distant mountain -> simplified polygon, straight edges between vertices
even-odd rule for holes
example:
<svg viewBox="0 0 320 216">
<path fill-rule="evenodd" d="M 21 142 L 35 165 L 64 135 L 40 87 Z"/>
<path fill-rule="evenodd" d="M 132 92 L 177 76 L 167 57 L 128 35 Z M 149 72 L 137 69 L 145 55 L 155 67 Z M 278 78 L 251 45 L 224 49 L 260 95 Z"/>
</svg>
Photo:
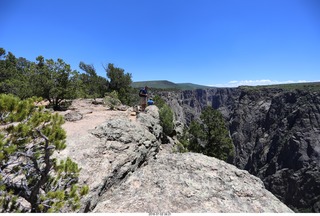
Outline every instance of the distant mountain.
<svg viewBox="0 0 320 216">
<path fill-rule="evenodd" d="M 190 83 L 177 83 L 177 85 L 181 88 L 179 89 L 187 90 L 200 89 L 204 89 L 213 88 L 213 87 L 201 85 Z"/>
<path fill-rule="evenodd" d="M 279 84 L 268 85 L 252 86 L 240 86 L 240 88 L 247 89 L 255 90 L 262 89 L 267 89 L 265 88 L 274 89 L 292 90 L 296 90 L 298 89 L 302 90 L 315 91 L 320 91 L 320 82 L 307 82 L 303 83 L 297 83 Z"/>
<path fill-rule="evenodd" d="M 208 89 L 217 88 L 215 87 L 201 85 L 190 83 L 176 83 L 165 80 L 157 80 L 153 81 L 144 81 L 134 82 L 132 83 L 132 87 L 137 88 L 143 88 L 141 87 L 147 86 L 155 89 L 176 90 L 187 90 L 204 89 Z M 286 90 L 292 90 L 296 89 L 316 91 L 320 91 L 320 82 L 307 82 L 305 83 L 300 83 L 278 84 L 269 85 L 247 86 L 239 86 L 239 88 L 246 89 L 257 90 L 259 89 L 270 88 L 274 89 L 275 88 Z"/>
<path fill-rule="evenodd" d="M 132 87 L 137 88 L 141 88 L 145 86 L 147 86 L 151 88 L 160 89 L 173 89 L 186 90 L 203 89 L 212 88 L 208 86 L 207 86 L 190 83 L 175 83 L 165 80 L 158 80 L 154 81 L 144 81 L 134 82 L 132 83 Z"/>
</svg>

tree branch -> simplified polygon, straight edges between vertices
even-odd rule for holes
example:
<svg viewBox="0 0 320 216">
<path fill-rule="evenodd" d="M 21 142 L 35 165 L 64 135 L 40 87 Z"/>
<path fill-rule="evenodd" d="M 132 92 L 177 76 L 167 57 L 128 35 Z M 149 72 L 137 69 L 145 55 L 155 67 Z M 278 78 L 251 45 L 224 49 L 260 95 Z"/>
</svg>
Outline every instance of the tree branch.
<svg viewBox="0 0 320 216">
<path fill-rule="evenodd" d="M 38 196 L 40 192 L 40 188 L 48 181 L 49 173 L 52 167 L 52 164 L 50 160 L 50 149 L 48 149 L 49 145 L 49 138 L 42 133 L 40 129 L 36 129 L 36 130 L 41 137 L 45 140 L 44 157 L 44 161 L 45 165 L 44 169 L 41 172 L 41 177 L 32 190 L 30 196 L 31 211 L 33 212 L 37 212 L 41 211 L 39 209 L 38 203 L 39 204 Z"/>
<path fill-rule="evenodd" d="M 29 155 L 25 153 L 21 152 L 19 152 L 15 153 L 19 156 L 20 155 L 28 158 L 33 162 L 35 170 L 36 169 L 40 174 L 41 172 L 41 171 L 38 164 L 37 159 L 31 155 Z"/>
</svg>

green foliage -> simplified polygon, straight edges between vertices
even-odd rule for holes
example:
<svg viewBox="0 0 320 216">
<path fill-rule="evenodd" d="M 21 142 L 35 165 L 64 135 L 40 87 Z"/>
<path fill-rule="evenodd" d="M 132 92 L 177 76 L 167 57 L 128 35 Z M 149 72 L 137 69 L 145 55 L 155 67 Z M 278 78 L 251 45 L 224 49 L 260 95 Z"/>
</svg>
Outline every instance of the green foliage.
<svg viewBox="0 0 320 216">
<path fill-rule="evenodd" d="M 63 150 L 66 146 L 65 142 L 66 132 L 60 127 L 64 122 L 63 117 L 57 114 L 53 115 L 48 112 L 43 111 L 42 107 L 38 108 L 34 106 L 35 98 L 26 100 L 21 100 L 11 95 L 6 95 L 0 94 L 0 122 L 1 126 L 0 135 L 0 212 L 58 212 L 65 206 L 69 206 L 74 209 L 78 208 L 81 196 L 85 195 L 88 191 L 88 187 L 78 188 L 77 186 L 79 171 L 78 165 L 69 158 L 62 160 L 58 163 L 52 156 L 55 150 Z M 30 207 L 21 204 L 21 199 L 17 198 L 22 198 L 29 203 Z"/>
<path fill-rule="evenodd" d="M 132 83 L 132 87 L 141 89 L 142 88 L 146 86 L 157 89 L 177 89 L 178 87 L 178 85 L 172 82 L 165 80 L 160 80 L 156 81 L 150 81 L 134 82 Z"/>
<path fill-rule="evenodd" d="M 210 156 L 226 161 L 228 158 L 233 156 L 234 152 L 234 147 L 222 115 L 219 111 L 214 109 L 211 107 L 206 107 L 202 112 L 200 117 L 201 123 L 196 121 L 192 121 L 189 127 L 188 134 L 186 134 L 180 139 L 182 144 L 184 148 L 188 149 L 189 151 L 201 153 Z"/>
<path fill-rule="evenodd" d="M 165 80 L 158 80 L 156 81 L 148 81 L 134 82 L 132 83 L 132 87 L 137 88 L 141 88 L 145 86 L 151 87 L 151 88 L 160 90 L 168 90 L 172 91 L 181 90 L 186 90 L 203 89 L 212 88 L 208 86 L 199 85 L 190 83 L 175 83 Z"/>
<path fill-rule="evenodd" d="M 138 94 L 140 90 L 140 89 L 135 88 L 131 88 L 129 94 L 130 99 L 130 103 L 127 105 L 132 106 L 139 104 L 140 104 L 140 98 Z"/>
<path fill-rule="evenodd" d="M 118 98 L 118 93 L 117 91 L 113 91 L 110 93 L 106 93 L 105 97 L 104 98 L 104 104 L 110 108 L 112 110 L 114 110 L 116 107 L 121 105 L 121 101 Z"/>
<path fill-rule="evenodd" d="M 45 59 L 40 55 L 37 59 L 38 63 L 34 69 L 35 71 L 35 75 L 34 84 L 36 88 L 36 95 L 47 99 L 53 106 L 55 110 L 60 110 L 60 103 L 70 94 L 72 85 L 71 86 L 70 78 L 72 74 L 77 73 L 74 71 L 72 71 L 70 65 L 65 63 L 62 59 L 57 59 L 57 61 L 50 59 L 43 60 Z"/>
<path fill-rule="evenodd" d="M 98 76 L 95 69 L 93 65 L 89 65 L 84 63 L 85 62 L 80 62 L 79 67 L 86 73 L 84 74 L 80 74 L 79 77 L 82 83 L 81 89 L 85 92 L 85 97 L 93 98 L 95 99 L 99 97 L 103 97 L 105 93 L 107 90 L 108 82 L 105 78 Z"/>
<path fill-rule="evenodd" d="M 159 110 L 160 125 L 164 128 L 163 129 L 164 134 L 168 135 L 169 136 L 171 135 L 174 129 L 173 116 L 173 112 L 170 107 L 166 104 L 164 104 Z"/>
<path fill-rule="evenodd" d="M 37 62 L 30 62 L 23 58 L 17 58 L 10 52 L 6 55 L 5 50 L 1 48 L 0 53 L 0 93 L 13 94 L 23 99 L 35 96 L 39 96 L 46 99 L 50 102 L 54 109 L 59 110 L 64 99 L 71 99 L 79 97 L 103 97 L 104 93 L 106 92 L 108 83 L 106 79 L 97 75 L 93 66 L 84 64 L 82 61 L 80 64 L 80 68 L 85 71 L 85 74 L 80 74 L 76 71 L 71 70 L 71 66 L 67 64 L 61 59 L 57 59 L 57 61 L 50 59 L 46 59 L 42 56 L 38 56 L 36 59 Z"/>
<path fill-rule="evenodd" d="M 2 55 L 0 57 L 0 93 L 13 94 L 18 96 L 24 98 L 32 96 L 32 92 L 29 87 L 29 83 L 31 76 L 30 72 L 31 63 L 23 58 L 16 58 L 10 51 L 6 56 L 4 48 L 1 51 Z"/>
<path fill-rule="evenodd" d="M 105 68 L 107 76 L 110 79 L 109 84 L 109 91 L 117 91 L 119 99 L 122 103 L 130 105 L 132 102 L 131 96 L 132 86 L 131 88 L 132 78 L 131 80 L 132 75 L 129 73 L 125 73 L 123 69 L 115 67 L 114 66 L 114 65 L 110 63 L 107 68 Z"/>
<path fill-rule="evenodd" d="M 165 134 L 169 136 L 171 135 L 174 129 L 174 121 L 173 123 L 174 118 L 172 109 L 168 106 L 164 100 L 158 95 L 157 95 L 152 99 L 154 100 L 156 105 L 159 109 L 159 112 L 160 124 L 163 128 L 164 135 Z"/>
<path fill-rule="evenodd" d="M 125 104 L 132 105 L 137 101 L 137 97 L 132 97 L 134 89 L 131 86 L 131 74 L 125 73 L 123 69 L 115 67 L 110 63 L 105 70 L 110 82 L 105 78 L 97 75 L 96 71 L 93 65 L 86 64 L 80 61 L 79 67 L 85 73 L 81 73 L 71 69 L 70 65 L 66 63 L 61 59 L 54 60 L 50 59 L 46 59 L 41 55 L 36 58 L 36 62 L 31 62 L 23 58 L 16 58 L 10 51 L 7 55 L 3 48 L 0 48 L 0 93 L 12 94 L 24 99 L 34 96 L 41 97 L 48 100 L 51 106 L 56 110 L 65 109 L 62 105 L 66 99 L 72 99 L 81 97 L 86 98 L 92 98 L 103 97 L 106 92 L 117 91 L 119 100 Z"/>
<path fill-rule="evenodd" d="M 155 95 L 157 96 L 153 97 L 154 102 L 155 100 L 156 105 L 160 110 L 166 103 L 159 95 Z"/>
</svg>

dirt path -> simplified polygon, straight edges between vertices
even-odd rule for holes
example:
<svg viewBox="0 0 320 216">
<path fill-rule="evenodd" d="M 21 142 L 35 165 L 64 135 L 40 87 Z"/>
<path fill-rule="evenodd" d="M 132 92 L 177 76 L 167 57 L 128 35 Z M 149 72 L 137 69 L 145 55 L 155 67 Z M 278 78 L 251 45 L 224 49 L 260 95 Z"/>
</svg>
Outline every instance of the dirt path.
<svg viewBox="0 0 320 216">
<path fill-rule="evenodd" d="M 64 150 L 59 152 L 58 157 L 63 158 L 70 157 L 80 163 L 79 159 L 89 150 L 88 145 L 93 144 L 95 138 L 91 135 L 90 130 L 94 129 L 97 126 L 113 118 L 128 118 L 133 121 L 136 121 L 136 116 L 131 116 L 132 111 L 131 107 L 128 111 L 115 111 L 109 110 L 104 106 L 100 104 L 96 105 L 92 104 L 92 100 L 88 99 L 78 99 L 73 101 L 72 105 L 70 106 L 70 110 L 63 112 L 58 113 L 63 116 L 70 112 L 77 112 L 83 115 L 83 119 L 74 122 L 66 121 L 61 127 L 66 130 L 67 135 L 66 142 L 67 146 Z"/>
<path fill-rule="evenodd" d="M 55 153 L 57 158 L 64 159 L 69 157 L 77 163 L 81 168 L 79 181 L 82 183 L 89 184 L 93 188 L 101 183 L 96 179 L 99 179 L 99 175 L 103 173 L 100 171 L 109 169 L 109 163 L 106 163 L 104 158 L 98 155 L 97 148 L 101 144 L 99 139 L 91 134 L 90 131 L 99 125 L 113 118 L 128 118 L 132 121 L 136 121 L 136 116 L 131 116 L 131 108 L 126 111 L 115 111 L 109 110 L 104 106 L 100 104 L 96 105 L 92 104 L 90 100 L 86 100 L 74 100 L 69 110 L 64 112 L 59 112 L 59 114 L 63 116 L 70 112 L 77 112 L 83 115 L 83 119 L 74 122 L 66 121 L 61 127 L 66 130 L 67 135 L 66 142 L 67 146 L 65 149 L 59 152 Z"/>
<path fill-rule="evenodd" d="M 124 111 L 115 111 L 109 110 L 104 106 L 100 104 L 96 105 L 92 104 L 90 100 L 82 100 L 78 99 L 80 100 L 75 100 L 72 104 L 71 109 L 82 114 L 83 118 L 81 120 L 73 122 L 67 121 L 65 123 L 62 127 L 66 130 L 67 134 L 67 143 L 73 140 L 77 140 L 80 137 L 88 133 L 88 130 L 94 129 L 97 126 L 111 118 L 128 118 L 134 121 L 136 120 L 136 116 L 131 116 L 131 109 Z M 73 111 L 69 110 L 68 111 L 59 113 L 64 116 L 65 114 Z"/>
</svg>

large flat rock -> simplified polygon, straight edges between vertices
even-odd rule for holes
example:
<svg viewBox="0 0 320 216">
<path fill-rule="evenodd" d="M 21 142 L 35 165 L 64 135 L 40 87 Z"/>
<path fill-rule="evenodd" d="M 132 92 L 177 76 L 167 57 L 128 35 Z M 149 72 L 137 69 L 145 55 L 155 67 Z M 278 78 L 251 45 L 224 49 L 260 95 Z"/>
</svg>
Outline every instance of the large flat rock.
<svg viewBox="0 0 320 216">
<path fill-rule="evenodd" d="M 246 171 L 240 170 L 233 166 L 217 159 L 194 153 L 187 153 L 183 154 L 164 154 L 158 155 L 157 159 L 149 161 L 147 165 L 140 168 L 133 173 L 122 183 L 112 188 L 103 195 L 93 212 L 147 212 L 149 213 L 160 212 L 164 213 L 169 212 L 181 213 L 182 212 L 253 212 L 293 212 L 289 208 L 279 201 L 276 197 L 266 190 L 261 180 L 251 175 Z"/>
</svg>

